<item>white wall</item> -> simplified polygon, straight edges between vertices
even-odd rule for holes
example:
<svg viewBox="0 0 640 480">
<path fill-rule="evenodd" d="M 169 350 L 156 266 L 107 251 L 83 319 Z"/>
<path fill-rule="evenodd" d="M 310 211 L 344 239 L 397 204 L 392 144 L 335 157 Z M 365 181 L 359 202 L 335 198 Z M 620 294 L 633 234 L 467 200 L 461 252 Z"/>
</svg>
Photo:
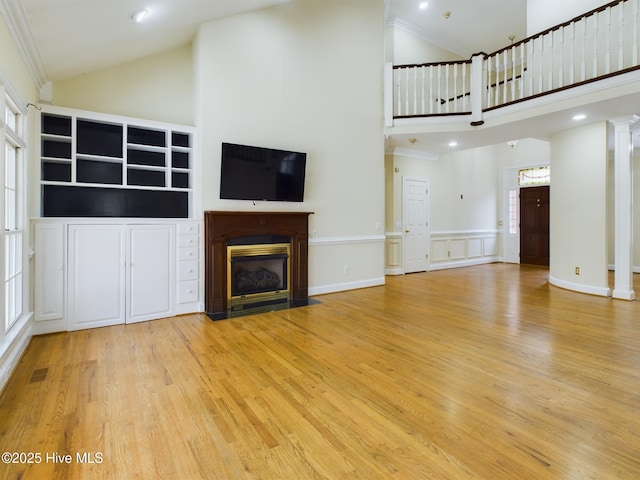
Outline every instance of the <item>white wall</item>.
<svg viewBox="0 0 640 480">
<path fill-rule="evenodd" d="M 191 46 L 186 46 L 120 65 L 54 83 L 52 104 L 78 109 L 187 125 L 194 125 L 194 88 Z"/>
<path fill-rule="evenodd" d="M 556 285 L 588 293 L 608 295 L 607 247 L 607 125 L 603 122 L 567 130 L 556 135 L 551 140 L 551 168 L 552 176 L 550 226 L 550 282 Z M 575 274 L 575 267 L 580 267 L 580 275 Z"/>
<path fill-rule="evenodd" d="M 203 162 L 204 210 L 311 211 L 310 228 L 315 234 L 310 247 L 310 291 L 319 292 L 383 281 L 384 159 L 382 108 L 382 70 L 384 50 L 383 0 L 295 0 L 290 3 L 205 24 L 201 27 L 195 43 L 197 125 L 201 132 Z M 222 142 L 230 142 L 307 152 L 307 178 L 304 204 L 292 204 L 219 200 L 220 151 Z M 346 261 L 350 268 L 344 273 Z"/>
<path fill-rule="evenodd" d="M 389 164 L 387 170 L 392 176 L 388 193 L 390 209 L 387 224 L 388 231 L 401 231 L 395 225 L 402 222 L 402 182 L 404 177 L 418 177 L 430 180 L 430 225 L 432 231 L 462 231 L 496 229 L 499 204 L 498 169 L 499 161 L 495 146 L 489 146 L 442 155 L 439 159 L 433 160 L 402 153 L 387 157 Z"/>
<path fill-rule="evenodd" d="M 560 24 L 587 12 L 611 2 L 604 0 L 527 0 L 526 4 L 527 10 L 527 36 L 534 35 L 556 25 Z"/>
<path fill-rule="evenodd" d="M 467 60 L 449 51 L 439 47 L 399 26 L 395 25 L 387 27 L 387 56 L 386 61 L 391 62 L 395 65 L 427 63 L 462 60 Z"/>
</svg>

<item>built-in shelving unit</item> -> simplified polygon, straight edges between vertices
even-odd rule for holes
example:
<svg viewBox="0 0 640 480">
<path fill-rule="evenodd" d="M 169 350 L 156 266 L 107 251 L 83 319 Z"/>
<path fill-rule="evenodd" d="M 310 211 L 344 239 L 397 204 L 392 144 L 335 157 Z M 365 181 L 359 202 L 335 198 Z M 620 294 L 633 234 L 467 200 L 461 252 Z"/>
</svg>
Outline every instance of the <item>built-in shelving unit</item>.
<svg viewBox="0 0 640 480">
<path fill-rule="evenodd" d="M 118 217 L 189 218 L 192 210 L 193 185 L 193 153 L 194 133 L 193 128 L 64 109 L 43 107 L 41 114 L 41 163 L 42 217 Z"/>
</svg>

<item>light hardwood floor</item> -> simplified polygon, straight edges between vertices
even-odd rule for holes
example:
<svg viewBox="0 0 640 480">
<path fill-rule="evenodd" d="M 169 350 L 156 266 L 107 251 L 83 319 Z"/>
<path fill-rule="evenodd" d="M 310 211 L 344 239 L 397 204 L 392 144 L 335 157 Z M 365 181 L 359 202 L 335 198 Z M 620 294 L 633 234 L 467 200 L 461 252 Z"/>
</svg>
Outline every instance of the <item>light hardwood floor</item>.
<svg viewBox="0 0 640 480">
<path fill-rule="evenodd" d="M 547 285 L 547 269 L 496 264 L 388 278 L 386 286 L 320 296 L 318 305 L 215 322 L 200 314 L 136 324 L 35 337 L 0 400 L 0 438 L 2 451 L 41 454 L 40 465 L 0 465 L 0 478 L 121 479 L 438 479 L 461 480 L 640 479 L 640 303 L 577 294 Z M 53 463 L 53 454 L 72 456 L 71 464 Z M 82 455 L 99 463 L 79 463 L 77 455 Z"/>
</svg>

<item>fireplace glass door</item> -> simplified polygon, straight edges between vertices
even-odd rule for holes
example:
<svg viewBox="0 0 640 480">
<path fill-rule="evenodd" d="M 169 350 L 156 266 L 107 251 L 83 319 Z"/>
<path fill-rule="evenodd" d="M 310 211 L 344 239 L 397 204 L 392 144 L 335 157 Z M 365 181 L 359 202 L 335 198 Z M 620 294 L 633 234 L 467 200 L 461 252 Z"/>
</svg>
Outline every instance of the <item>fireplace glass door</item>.
<svg viewBox="0 0 640 480">
<path fill-rule="evenodd" d="M 228 264 L 227 269 L 227 281 L 228 303 L 229 310 L 234 311 L 280 304 L 289 302 L 290 250 L 290 244 L 231 245 L 227 247 Z"/>
</svg>

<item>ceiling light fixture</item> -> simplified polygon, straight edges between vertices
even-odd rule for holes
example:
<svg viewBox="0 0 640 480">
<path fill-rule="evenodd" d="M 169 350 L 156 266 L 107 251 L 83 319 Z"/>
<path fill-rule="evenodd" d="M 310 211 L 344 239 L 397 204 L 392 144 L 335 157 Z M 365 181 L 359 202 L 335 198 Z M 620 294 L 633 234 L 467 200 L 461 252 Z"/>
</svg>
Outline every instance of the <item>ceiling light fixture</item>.
<svg viewBox="0 0 640 480">
<path fill-rule="evenodd" d="M 443 13 L 443 17 L 446 19 L 449 19 L 450 15 L 451 17 L 451 13 L 450 11 L 446 11 Z"/>
<path fill-rule="evenodd" d="M 586 117 L 586 115 L 584 114 L 577 114 L 572 117 L 572 119 L 575 121 L 580 121 L 585 119 Z"/>
<path fill-rule="evenodd" d="M 424 2 L 419 3 L 419 9 L 421 10 L 425 10 L 428 6 L 428 2 L 424 1 Z"/>
<path fill-rule="evenodd" d="M 459 144 L 458 143 L 457 141 L 452 141 L 450 142 L 449 143 L 449 147 L 455 147 Z"/>
<path fill-rule="evenodd" d="M 143 20 L 148 14 L 149 13 L 147 9 L 140 9 L 135 11 L 130 15 L 130 19 L 137 23 L 139 23 L 143 21 Z"/>
</svg>

